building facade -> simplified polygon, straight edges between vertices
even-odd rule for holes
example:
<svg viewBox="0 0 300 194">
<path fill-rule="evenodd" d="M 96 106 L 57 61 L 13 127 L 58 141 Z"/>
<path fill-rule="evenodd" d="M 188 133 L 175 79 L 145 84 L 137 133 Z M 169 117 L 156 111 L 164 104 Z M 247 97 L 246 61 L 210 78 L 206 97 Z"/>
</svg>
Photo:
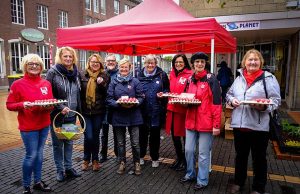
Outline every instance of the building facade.
<svg viewBox="0 0 300 194">
<path fill-rule="evenodd" d="M 265 60 L 265 64 L 264 68 L 273 73 L 277 78 L 280 85 L 282 98 L 288 108 L 298 110 L 300 109 L 300 0 L 239 0 L 235 1 L 231 0 L 225 1 L 226 3 L 223 8 L 221 5 L 224 0 L 214 0 L 211 4 L 204 0 L 193 1 L 189 0 L 181 0 L 180 5 L 195 17 L 202 18 L 213 17 L 236 38 L 238 47 L 236 55 L 224 54 L 218 54 L 216 61 L 226 60 L 230 64 L 232 69 L 236 69 L 236 66 L 241 63 L 242 58 L 246 51 L 252 48 L 256 48 L 262 53 Z"/>
<path fill-rule="evenodd" d="M 40 55 L 44 62 L 46 72 L 50 67 L 54 59 L 56 48 L 56 29 L 61 28 L 92 24 L 100 22 L 115 16 L 129 10 L 139 4 L 141 0 L 53 0 L 1 0 L 0 5 L 0 88 L 8 88 L 9 84 L 9 77 L 21 72 L 22 67 L 20 66 L 22 57 L 28 53 L 36 53 Z M 87 58 L 91 52 L 79 50 L 79 67 L 84 68 Z M 104 56 L 106 53 L 99 53 Z"/>
</svg>

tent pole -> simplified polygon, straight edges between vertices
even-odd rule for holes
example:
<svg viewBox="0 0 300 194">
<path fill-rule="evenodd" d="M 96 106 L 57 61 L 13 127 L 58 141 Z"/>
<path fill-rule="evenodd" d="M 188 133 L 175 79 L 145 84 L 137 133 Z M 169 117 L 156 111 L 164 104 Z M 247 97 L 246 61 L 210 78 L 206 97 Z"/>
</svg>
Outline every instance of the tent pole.
<svg viewBox="0 0 300 194">
<path fill-rule="evenodd" d="M 211 73 L 214 73 L 214 56 L 215 58 L 214 53 L 214 38 L 212 38 L 211 41 Z"/>
<path fill-rule="evenodd" d="M 132 65 L 133 71 L 133 77 L 135 77 L 135 59 L 136 61 L 135 56 L 133 56 L 133 67 Z"/>
</svg>

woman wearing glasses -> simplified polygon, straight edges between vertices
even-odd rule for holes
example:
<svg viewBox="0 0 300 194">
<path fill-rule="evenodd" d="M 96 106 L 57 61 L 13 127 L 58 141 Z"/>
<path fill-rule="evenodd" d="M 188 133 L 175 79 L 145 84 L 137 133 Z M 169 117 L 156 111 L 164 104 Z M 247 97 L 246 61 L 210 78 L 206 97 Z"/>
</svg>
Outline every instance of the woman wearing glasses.
<svg viewBox="0 0 300 194">
<path fill-rule="evenodd" d="M 10 92 L 6 104 L 8 110 L 18 112 L 18 118 L 19 128 L 24 145 L 26 151 L 22 166 L 23 176 L 23 183 L 24 189 L 23 193 L 28 194 L 32 193 L 30 187 L 32 175 L 34 175 L 34 183 L 33 189 L 47 192 L 51 191 L 50 187 L 45 184 L 41 179 L 42 166 L 43 160 L 43 150 L 49 130 L 50 120 L 50 112 L 53 107 L 47 107 L 35 106 L 32 102 L 38 100 L 53 99 L 51 84 L 48 81 L 41 78 L 41 73 L 43 69 L 43 61 L 37 54 L 29 54 L 23 57 L 21 65 L 23 66 L 24 78 L 18 80 L 13 83 L 10 89 Z"/>
<path fill-rule="evenodd" d="M 103 61 L 102 57 L 98 54 L 94 54 L 89 57 L 86 67 L 86 70 L 80 73 L 81 87 L 81 98 L 82 112 L 86 122 L 87 123 L 85 132 L 84 133 L 84 154 L 83 163 L 81 166 L 82 170 L 84 171 L 88 170 L 90 161 L 92 161 L 92 170 L 97 172 L 100 168 L 99 159 L 99 144 L 100 146 L 99 136 L 102 123 L 105 112 L 105 101 L 108 83 L 109 79 L 104 69 Z"/>
</svg>

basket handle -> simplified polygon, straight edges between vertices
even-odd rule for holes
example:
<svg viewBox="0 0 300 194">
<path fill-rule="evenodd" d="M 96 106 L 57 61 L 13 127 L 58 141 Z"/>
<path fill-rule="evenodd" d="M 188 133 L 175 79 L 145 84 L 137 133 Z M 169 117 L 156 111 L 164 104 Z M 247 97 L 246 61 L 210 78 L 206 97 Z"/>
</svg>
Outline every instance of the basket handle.
<svg viewBox="0 0 300 194">
<path fill-rule="evenodd" d="M 84 125 L 83 130 L 84 133 L 86 127 L 86 123 L 84 118 L 79 112 L 72 110 L 68 110 L 75 113 L 79 115 L 82 119 Z M 53 128 L 56 128 L 55 123 L 55 121 L 58 115 L 63 114 L 60 112 L 58 113 L 57 113 L 53 120 Z"/>
</svg>

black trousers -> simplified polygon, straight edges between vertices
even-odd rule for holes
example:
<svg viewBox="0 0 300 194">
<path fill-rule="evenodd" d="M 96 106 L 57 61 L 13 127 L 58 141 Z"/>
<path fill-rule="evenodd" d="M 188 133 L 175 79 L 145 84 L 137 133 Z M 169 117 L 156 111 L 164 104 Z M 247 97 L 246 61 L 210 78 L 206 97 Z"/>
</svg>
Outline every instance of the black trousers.
<svg viewBox="0 0 300 194">
<path fill-rule="evenodd" d="M 145 125 L 142 125 L 140 128 L 140 152 L 140 157 L 143 158 L 145 157 L 147 151 L 148 143 L 148 139 L 149 141 L 150 154 L 152 161 L 157 161 L 159 158 L 160 139 L 160 127 L 149 127 Z"/>
<path fill-rule="evenodd" d="M 242 131 L 234 128 L 234 144 L 236 152 L 235 165 L 235 184 L 240 185 L 238 186 L 243 186 L 246 180 L 247 176 L 247 165 L 249 152 L 251 151 L 253 166 L 254 177 L 252 186 L 252 190 L 261 193 L 265 193 L 265 187 L 267 180 L 267 167 L 266 152 L 268 144 L 269 138 L 269 132 L 257 131 Z"/>
<path fill-rule="evenodd" d="M 173 142 L 174 145 L 177 158 L 177 160 L 181 161 L 185 161 L 185 152 L 184 148 L 185 142 L 185 137 L 178 136 L 174 136 L 174 124 L 173 120 L 174 118 L 172 115 L 172 117 L 171 134 Z M 183 143 L 182 141 L 183 138 Z"/>
<path fill-rule="evenodd" d="M 108 138 L 109 128 L 109 124 L 102 124 L 102 128 L 101 145 L 101 151 L 100 151 L 102 158 L 106 158 L 107 157 L 108 145 Z M 114 147 L 114 152 L 117 157 L 118 155 L 118 150 L 116 134 L 114 128 L 113 130 Z"/>
</svg>

